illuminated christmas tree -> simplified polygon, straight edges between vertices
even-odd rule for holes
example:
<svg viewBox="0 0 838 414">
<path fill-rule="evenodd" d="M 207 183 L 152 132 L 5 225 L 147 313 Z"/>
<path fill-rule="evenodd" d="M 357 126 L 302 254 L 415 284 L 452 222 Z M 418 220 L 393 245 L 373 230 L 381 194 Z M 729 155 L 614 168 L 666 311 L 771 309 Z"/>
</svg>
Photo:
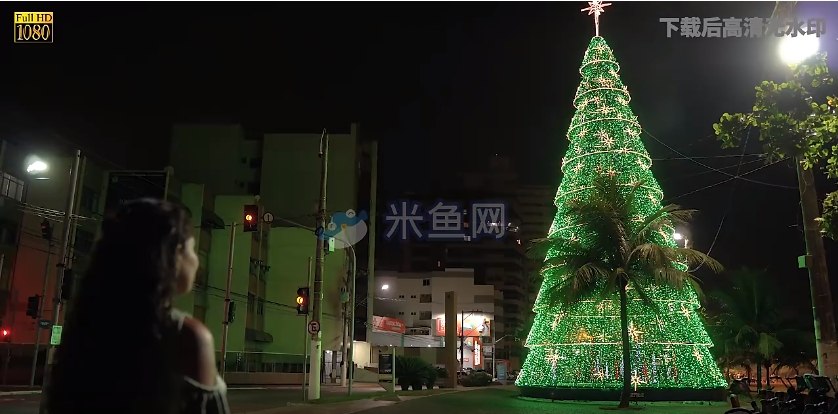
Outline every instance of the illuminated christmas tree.
<svg viewBox="0 0 838 414">
<path fill-rule="evenodd" d="M 627 188 L 637 188 L 632 203 L 636 216 L 631 220 L 641 223 L 651 214 L 661 209 L 662 191 L 651 173 L 651 159 L 640 139 L 641 127 L 629 105 L 630 95 L 618 76 L 619 67 L 609 46 L 598 34 L 590 42 L 580 69 L 582 79 L 574 100 L 575 112 L 567 134 L 570 144 L 562 163 L 563 178 L 555 199 L 558 210 L 549 232 L 550 236 L 572 241 L 585 239 L 584 223 L 577 223 L 569 210 L 573 200 L 584 200 L 594 189 L 593 184 L 599 177 L 606 177 Z M 526 343 L 529 353 L 516 383 L 526 396 L 560 399 L 615 399 L 623 385 L 621 330 L 618 300 L 594 298 L 563 307 L 548 290 L 564 277 L 560 269 L 546 269 L 542 271 L 544 281 L 534 306 L 535 320 Z M 705 399 L 716 398 L 725 381 L 709 350 L 713 345 L 698 312 L 700 305 L 696 292 L 690 288 L 678 290 L 662 286 L 647 286 L 644 290 L 656 305 L 656 310 L 628 290 L 628 315 L 633 389 L 650 400 Z M 653 236 L 648 242 L 675 247 L 674 228 L 666 228 Z"/>
</svg>

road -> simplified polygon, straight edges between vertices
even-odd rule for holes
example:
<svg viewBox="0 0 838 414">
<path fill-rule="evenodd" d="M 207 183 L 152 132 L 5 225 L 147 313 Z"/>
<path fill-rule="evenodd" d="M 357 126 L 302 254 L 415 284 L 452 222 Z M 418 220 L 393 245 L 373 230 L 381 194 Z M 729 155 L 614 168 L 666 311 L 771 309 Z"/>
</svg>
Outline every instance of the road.
<svg viewBox="0 0 838 414">
<path fill-rule="evenodd" d="M 235 413 L 258 411 L 284 406 L 291 402 L 300 402 L 302 398 L 302 392 L 301 388 L 285 387 L 278 387 L 274 388 L 236 388 L 228 390 L 228 397 L 231 408 Z M 37 414 L 40 400 L 40 394 L 29 394 L 27 395 L 0 395 L 0 414 Z M 321 390 L 323 397 L 342 395 L 346 395 L 346 388 L 334 386 L 323 386 Z M 376 384 L 360 384 L 353 389 L 353 394 L 360 393 L 378 392 L 383 390 Z"/>
<path fill-rule="evenodd" d="M 547 402 L 519 399 L 517 390 L 508 389 L 483 389 L 452 393 L 426 397 L 409 397 L 397 404 L 380 402 L 387 405 L 363 410 L 363 414 L 461 414 L 465 412 L 487 414 L 603 414 L 601 407 L 616 407 L 616 402 L 597 403 L 593 402 Z M 234 413 L 264 410 L 285 406 L 290 401 L 299 401 L 300 389 L 252 389 L 246 390 L 236 389 L 229 392 L 231 407 Z M 706 403 L 640 403 L 645 414 L 722 414 L 729 408 L 726 404 L 718 402 L 710 406 Z M 4 414 L 32 414 L 37 413 L 38 395 L 0 397 L 0 411 Z M 286 414 L 342 414 L 354 411 L 347 404 L 359 407 L 357 402 L 328 404 L 300 407 L 288 410 Z M 324 387 L 324 396 L 345 393 L 345 389 L 337 387 Z"/>
</svg>

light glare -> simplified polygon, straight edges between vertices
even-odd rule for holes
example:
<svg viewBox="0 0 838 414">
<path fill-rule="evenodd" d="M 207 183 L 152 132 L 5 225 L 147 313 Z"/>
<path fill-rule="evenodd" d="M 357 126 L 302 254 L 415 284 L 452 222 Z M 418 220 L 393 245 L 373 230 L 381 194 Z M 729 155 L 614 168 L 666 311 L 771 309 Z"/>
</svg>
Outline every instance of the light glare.
<svg viewBox="0 0 838 414">
<path fill-rule="evenodd" d="M 796 64 L 817 53 L 819 49 L 819 37 L 812 35 L 800 35 L 794 37 L 786 36 L 781 39 L 779 49 L 780 58 L 787 64 Z"/>
</svg>

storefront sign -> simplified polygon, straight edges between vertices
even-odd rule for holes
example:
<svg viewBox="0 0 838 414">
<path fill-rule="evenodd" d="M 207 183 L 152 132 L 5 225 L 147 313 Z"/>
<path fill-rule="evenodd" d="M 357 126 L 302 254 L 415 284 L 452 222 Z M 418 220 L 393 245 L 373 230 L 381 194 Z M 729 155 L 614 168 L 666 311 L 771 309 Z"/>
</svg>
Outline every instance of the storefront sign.
<svg viewBox="0 0 838 414">
<path fill-rule="evenodd" d="M 491 321 L 483 315 L 467 315 L 463 318 L 457 318 L 457 336 L 472 337 L 476 337 L 491 336 Z M 437 318 L 435 331 L 435 336 L 444 336 L 446 326 L 444 318 Z"/>
<path fill-rule="evenodd" d="M 406 326 L 404 322 L 398 319 L 387 317 L 373 316 L 373 330 L 378 331 L 399 333 L 404 335 Z"/>
<path fill-rule="evenodd" d="M 479 340 L 475 338 L 474 345 L 474 352 L 473 350 L 474 358 L 474 364 L 475 368 L 481 364 L 482 364 L 482 346 Z"/>
</svg>

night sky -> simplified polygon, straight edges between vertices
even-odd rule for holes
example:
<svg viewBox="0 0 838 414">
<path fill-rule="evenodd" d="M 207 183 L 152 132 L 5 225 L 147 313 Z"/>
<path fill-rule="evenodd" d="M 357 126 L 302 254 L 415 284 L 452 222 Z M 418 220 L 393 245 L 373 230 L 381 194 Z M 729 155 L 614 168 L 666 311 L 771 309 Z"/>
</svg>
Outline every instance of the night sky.
<svg viewBox="0 0 838 414">
<path fill-rule="evenodd" d="M 586 47 L 594 31 L 592 18 L 579 11 L 585 2 L 495 3 L 201 3 L 37 4 L 37 8 L 55 12 L 55 44 L 21 45 L 3 42 L 5 65 L 13 73 L 3 76 L 2 106 L 30 122 L 33 142 L 43 139 L 49 129 L 93 151 L 102 163 L 113 168 L 159 168 L 166 165 L 170 125 L 175 122 L 241 122 L 253 136 L 266 132 L 318 132 L 325 126 L 337 132 L 358 120 L 367 139 L 379 139 L 382 198 L 401 190 L 430 191 L 462 169 L 480 169 L 491 154 L 510 156 L 527 183 L 558 185 L 579 68 Z M 728 267 L 768 268 L 772 276 L 766 283 L 782 283 L 791 302 L 809 303 L 806 272 L 796 269 L 796 257 L 803 253 L 795 172 L 788 161 L 746 176 L 761 183 L 732 180 L 707 166 L 735 174 L 742 149 L 721 150 L 711 128 L 722 113 L 748 110 L 753 101 L 753 87 L 763 78 L 779 76 L 776 45 L 763 39 L 668 38 L 661 17 L 770 17 L 774 2 L 615 3 L 603 14 L 601 31 L 622 67 L 620 75 L 632 94 L 632 106 L 646 132 L 642 137 L 656 163 L 652 167 L 668 199 L 701 211 L 693 229 L 695 247 L 715 256 Z M 821 47 L 837 53 L 838 5 L 808 2 L 799 8 L 802 17 L 826 17 L 828 30 Z M 745 157 L 742 173 L 764 165 L 754 157 Z M 745 154 L 759 153 L 759 143 L 754 136 Z M 720 276 L 700 274 L 710 284 L 718 283 Z M 838 246 L 827 243 L 834 257 Z"/>
</svg>

